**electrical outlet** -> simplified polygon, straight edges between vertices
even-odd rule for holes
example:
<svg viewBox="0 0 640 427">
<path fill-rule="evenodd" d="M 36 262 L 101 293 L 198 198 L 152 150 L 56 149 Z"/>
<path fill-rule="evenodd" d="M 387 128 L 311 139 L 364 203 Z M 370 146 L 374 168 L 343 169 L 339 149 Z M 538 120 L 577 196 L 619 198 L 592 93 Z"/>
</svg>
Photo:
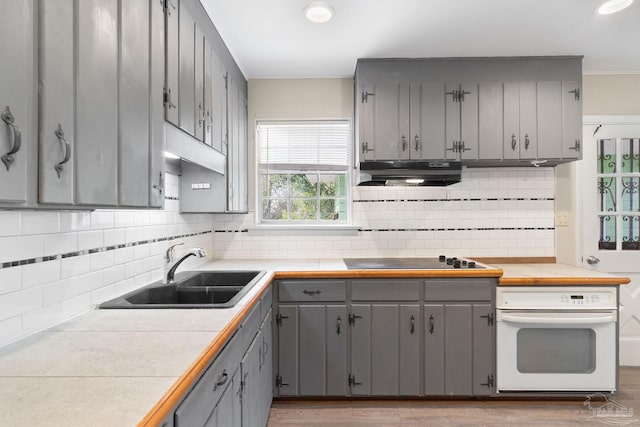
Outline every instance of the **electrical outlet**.
<svg viewBox="0 0 640 427">
<path fill-rule="evenodd" d="M 567 212 L 556 212 L 555 215 L 555 226 L 558 227 L 564 227 L 569 225 L 569 216 Z"/>
</svg>

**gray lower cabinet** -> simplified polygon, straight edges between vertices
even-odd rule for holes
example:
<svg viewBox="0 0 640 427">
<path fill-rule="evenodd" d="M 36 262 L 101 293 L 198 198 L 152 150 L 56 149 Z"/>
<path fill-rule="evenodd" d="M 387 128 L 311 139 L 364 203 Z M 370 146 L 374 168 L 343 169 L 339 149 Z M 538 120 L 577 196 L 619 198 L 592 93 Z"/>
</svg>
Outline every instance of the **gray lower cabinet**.
<svg viewBox="0 0 640 427">
<path fill-rule="evenodd" d="M 278 309 L 275 318 L 275 394 L 279 396 L 487 396 L 494 394 L 495 333 L 493 295 L 497 280 L 489 278 L 451 279 L 422 279 L 283 280 L 277 286 Z"/>
<path fill-rule="evenodd" d="M 349 378 L 350 391 L 352 395 L 397 396 L 415 396 L 420 394 L 420 381 L 418 373 L 420 368 L 420 308 L 418 304 L 352 304 L 350 308 L 351 340 L 351 368 Z"/>
<path fill-rule="evenodd" d="M 248 350 L 241 361 L 242 383 L 242 427 L 262 427 L 266 426 L 268 419 L 272 397 L 271 323 L 272 317 L 269 312 Z"/>
</svg>

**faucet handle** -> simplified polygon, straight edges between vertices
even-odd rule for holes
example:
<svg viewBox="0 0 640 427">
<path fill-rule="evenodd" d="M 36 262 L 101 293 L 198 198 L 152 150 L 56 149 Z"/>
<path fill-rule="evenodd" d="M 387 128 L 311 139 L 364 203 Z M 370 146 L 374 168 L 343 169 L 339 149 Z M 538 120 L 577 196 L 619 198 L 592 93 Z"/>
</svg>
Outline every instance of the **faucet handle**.
<svg viewBox="0 0 640 427">
<path fill-rule="evenodd" d="M 177 246 L 185 244 L 183 243 L 178 243 L 170 246 L 166 251 L 165 256 L 165 260 L 168 262 L 172 262 L 173 260 L 175 249 L 173 249 Z"/>
</svg>

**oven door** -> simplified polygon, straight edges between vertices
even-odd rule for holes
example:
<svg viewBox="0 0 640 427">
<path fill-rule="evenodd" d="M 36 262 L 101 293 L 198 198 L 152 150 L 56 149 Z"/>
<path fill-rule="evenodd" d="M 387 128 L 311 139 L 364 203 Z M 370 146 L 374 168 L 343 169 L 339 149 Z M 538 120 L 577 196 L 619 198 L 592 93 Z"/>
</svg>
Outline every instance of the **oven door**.
<svg viewBox="0 0 640 427">
<path fill-rule="evenodd" d="M 591 312 L 553 312 L 497 310 L 497 388 L 499 392 L 514 391 L 616 391 L 616 362 L 617 352 L 616 339 L 617 311 Z"/>
</svg>

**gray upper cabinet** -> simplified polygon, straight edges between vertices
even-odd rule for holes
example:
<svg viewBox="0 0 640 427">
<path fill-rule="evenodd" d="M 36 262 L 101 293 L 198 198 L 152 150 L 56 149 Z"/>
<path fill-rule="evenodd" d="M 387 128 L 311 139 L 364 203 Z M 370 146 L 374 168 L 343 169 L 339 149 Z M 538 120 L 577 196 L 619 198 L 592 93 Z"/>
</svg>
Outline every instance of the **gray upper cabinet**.
<svg viewBox="0 0 640 427">
<path fill-rule="evenodd" d="M 509 166 L 530 163 L 534 160 L 547 160 L 547 166 L 581 158 L 581 57 L 508 57 L 502 58 L 386 59 L 359 60 L 356 71 L 356 137 L 359 161 L 424 159 L 461 161 L 465 165 Z"/>
<path fill-rule="evenodd" d="M 212 51 L 213 73 L 212 88 L 213 92 L 211 126 L 211 144 L 214 149 L 226 155 L 227 150 L 227 86 L 228 72 L 219 54 L 214 50 Z"/>
<path fill-rule="evenodd" d="M 75 127 L 74 116 L 75 112 L 74 91 L 74 57 L 73 53 L 74 37 L 74 0 L 55 0 L 40 3 L 40 67 L 41 83 L 40 87 L 39 160 L 39 199 L 41 203 L 73 204 L 75 200 L 74 193 Z"/>
<path fill-rule="evenodd" d="M 149 0 L 132 0 L 121 4 L 116 0 L 94 0 L 78 3 L 68 0 L 55 0 L 39 4 L 40 53 L 39 200 L 41 206 L 60 207 L 161 207 L 163 203 L 163 156 L 164 12 L 162 3 Z"/>
<path fill-rule="evenodd" d="M 118 0 L 88 0 L 77 3 L 77 21 L 76 64 L 77 68 L 76 83 L 76 121 L 75 168 L 76 204 L 81 205 L 97 205 L 116 206 L 118 201 L 118 165 L 117 161 L 118 141 Z"/>
<path fill-rule="evenodd" d="M 208 40 L 203 38 L 204 45 L 203 80 L 203 103 L 204 107 L 202 121 L 203 119 L 203 133 L 204 143 L 220 151 L 220 147 L 214 147 L 213 140 L 213 86 L 213 58 L 214 52 Z"/>
<path fill-rule="evenodd" d="M 205 90 L 204 78 L 205 74 L 205 50 L 204 37 L 200 28 L 196 26 L 195 29 L 195 70 L 195 98 L 194 102 L 195 110 L 195 135 L 197 140 L 204 141 L 205 127 L 205 121 L 206 109 L 204 100 Z"/>
<path fill-rule="evenodd" d="M 228 145 L 227 148 L 227 188 L 228 212 L 247 212 L 248 208 L 247 169 L 247 101 L 246 94 L 241 85 L 232 77 L 228 77 L 227 102 Z"/>
<path fill-rule="evenodd" d="M 166 120 L 176 126 L 180 125 L 180 119 L 178 107 L 179 99 L 179 88 L 180 84 L 179 75 L 180 60 L 179 51 L 179 0 L 166 0 L 165 22 L 166 60 L 166 83 L 164 89 L 164 96 L 165 114 Z"/>
<path fill-rule="evenodd" d="M 147 0 L 129 0 L 122 3 L 120 9 L 120 29 L 119 112 L 118 158 L 119 166 L 118 191 L 119 205 L 127 206 L 144 207 L 149 204 L 149 158 L 150 148 L 149 144 L 150 86 L 150 31 L 151 23 L 149 17 L 151 2 Z"/>
<path fill-rule="evenodd" d="M 196 99 L 195 86 L 195 57 L 196 53 L 195 44 L 195 37 L 196 28 L 194 19 L 186 6 L 184 1 L 180 2 L 179 25 L 179 107 L 179 118 L 180 128 L 191 135 L 195 135 L 196 109 L 195 101 Z"/>
<path fill-rule="evenodd" d="M 37 172 L 30 169 L 32 161 L 37 159 L 37 140 L 35 131 L 36 109 L 34 97 L 37 86 L 35 82 L 33 56 L 35 42 L 34 1 L 10 0 L 3 2 L 0 17 L 0 36 L 4 42 L 2 46 L 3 58 L 0 62 L 0 74 L 4 82 L 0 85 L 0 160 L 0 202 L 8 202 L 22 207 L 28 200 L 28 176 L 37 177 Z"/>
</svg>

